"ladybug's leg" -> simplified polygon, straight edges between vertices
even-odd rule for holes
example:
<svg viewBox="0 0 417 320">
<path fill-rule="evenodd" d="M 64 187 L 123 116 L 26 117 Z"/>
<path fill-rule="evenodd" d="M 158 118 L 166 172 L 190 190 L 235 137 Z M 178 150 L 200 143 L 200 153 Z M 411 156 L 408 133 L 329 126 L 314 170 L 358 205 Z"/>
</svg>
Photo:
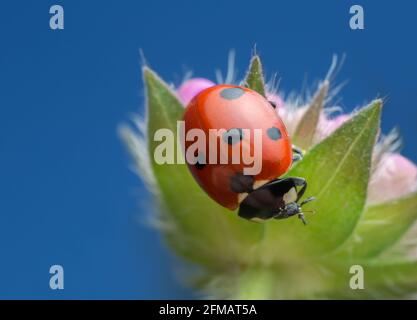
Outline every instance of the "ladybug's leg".
<svg viewBox="0 0 417 320">
<path fill-rule="evenodd" d="M 294 145 L 292 147 L 293 156 L 292 158 L 293 162 L 295 162 L 299 161 L 303 159 L 303 154 L 302 150 Z"/>
<path fill-rule="evenodd" d="M 292 147 L 292 151 L 295 153 L 297 153 L 301 155 L 302 157 L 304 153 L 302 149 L 293 144 Z"/>
<path fill-rule="evenodd" d="M 289 177 L 291 178 L 286 178 L 281 180 L 287 180 L 291 181 L 294 185 L 294 186 L 301 187 L 301 188 L 297 193 L 297 197 L 295 201 L 293 202 L 298 202 L 305 192 L 307 187 L 307 182 L 304 178 L 296 177 Z"/>
<path fill-rule="evenodd" d="M 314 197 L 310 197 L 304 200 L 299 204 L 300 206 L 301 207 L 307 203 L 311 202 L 312 201 L 316 200 L 316 198 Z"/>
</svg>

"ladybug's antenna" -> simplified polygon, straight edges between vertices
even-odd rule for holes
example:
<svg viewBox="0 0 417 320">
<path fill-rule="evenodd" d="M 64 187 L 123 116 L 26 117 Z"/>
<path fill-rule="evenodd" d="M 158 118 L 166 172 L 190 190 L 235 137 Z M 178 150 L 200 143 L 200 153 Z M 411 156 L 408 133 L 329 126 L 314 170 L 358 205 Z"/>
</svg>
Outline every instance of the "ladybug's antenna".
<svg viewBox="0 0 417 320">
<path fill-rule="evenodd" d="M 302 213 L 311 213 L 315 214 L 316 211 L 314 210 L 308 210 L 306 211 L 302 211 Z"/>
</svg>

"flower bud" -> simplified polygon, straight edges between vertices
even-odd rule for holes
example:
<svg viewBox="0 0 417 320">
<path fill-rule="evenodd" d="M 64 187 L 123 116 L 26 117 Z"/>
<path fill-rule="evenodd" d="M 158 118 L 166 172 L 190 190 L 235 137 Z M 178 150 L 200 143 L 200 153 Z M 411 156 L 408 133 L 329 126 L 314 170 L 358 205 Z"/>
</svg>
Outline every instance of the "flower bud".
<svg viewBox="0 0 417 320">
<path fill-rule="evenodd" d="M 210 87 L 215 85 L 216 84 L 207 79 L 203 78 L 191 78 L 193 79 L 186 80 L 179 88 L 177 93 L 179 98 L 184 105 L 186 105 L 191 101 L 193 97 L 203 90 Z"/>
</svg>

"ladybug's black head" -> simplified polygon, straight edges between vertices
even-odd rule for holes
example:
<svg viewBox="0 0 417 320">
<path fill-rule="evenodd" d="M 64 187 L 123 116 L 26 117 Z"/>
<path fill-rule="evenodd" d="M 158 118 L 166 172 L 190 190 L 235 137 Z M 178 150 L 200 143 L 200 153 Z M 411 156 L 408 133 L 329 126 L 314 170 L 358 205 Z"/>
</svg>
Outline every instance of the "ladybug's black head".
<svg viewBox="0 0 417 320">
<path fill-rule="evenodd" d="M 311 201 L 315 200 L 315 198 L 314 197 L 310 197 L 300 203 L 300 204 L 296 202 L 292 202 L 285 205 L 285 207 L 278 211 L 274 217 L 272 218 L 277 219 L 282 219 L 297 215 L 302 222 L 306 225 L 307 223 L 304 217 L 304 214 L 301 208 L 303 205 Z"/>
<path fill-rule="evenodd" d="M 299 215 L 299 218 L 304 222 L 302 223 L 306 224 L 305 219 L 304 221 L 303 214 L 301 208 L 301 207 L 298 203 L 294 202 L 290 203 L 289 203 L 279 210 L 278 211 L 273 218 L 276 219 L 284 219 L 295 215 Z"/>
</svg>

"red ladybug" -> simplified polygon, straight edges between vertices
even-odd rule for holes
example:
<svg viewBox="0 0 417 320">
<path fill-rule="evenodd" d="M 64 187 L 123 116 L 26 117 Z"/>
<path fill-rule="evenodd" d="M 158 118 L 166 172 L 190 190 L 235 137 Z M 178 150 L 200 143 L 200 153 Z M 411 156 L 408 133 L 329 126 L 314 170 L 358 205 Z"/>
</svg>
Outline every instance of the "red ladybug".
<svg viewBox="0 0 417 320">
<path fill-rule="evenodd" d="M 255 91 L 244 87 L 223 84 L 207 88 L 194 97 L 188 105 L 184 114 L 185 130 L 185 136 L 193 129 L 200 129 L 206 136 L 205 152 L 194 148 L 194 162 L 186 158 L 187 163 L 195 179 L 211 198 L 223 206 L 233 210 L 239 208 L 238 215 L 249 220 L 281 219 L 296 215 L 305 223 L 301 206 L 315 198 L 309 198 L 298 204 L 308 185 L 305 179 L 296 177 L 278 178 L 288 171 L 293 161 L 301 159 L 301 152 L 292 148 L 291 141 L 284 124 L 276 112 L 275 106 Z M 243 150 L 248 151 L 253 157 L 256 146 L 254 142 L 256 128 L 261 134 L 261 140 L 262 144 L 259 161 L 262 169 L 255 175 L 244 174 L 244 169 L 252 166 L 242 161 Z M 195 142 L 186 139 L 184 145 L 186 155 L 188 150 Z M 240 157 L 238 163 L 232 162 L 232 153 L 237 150 Z M 217 134 L 214 139 L 209 129 L 221 129 L 222 134 Z M 217 150 L 216 154 L 210 158 L 209 151 Z M 221 161 L 226 156 L 227 162 Z"/>
</svg>

